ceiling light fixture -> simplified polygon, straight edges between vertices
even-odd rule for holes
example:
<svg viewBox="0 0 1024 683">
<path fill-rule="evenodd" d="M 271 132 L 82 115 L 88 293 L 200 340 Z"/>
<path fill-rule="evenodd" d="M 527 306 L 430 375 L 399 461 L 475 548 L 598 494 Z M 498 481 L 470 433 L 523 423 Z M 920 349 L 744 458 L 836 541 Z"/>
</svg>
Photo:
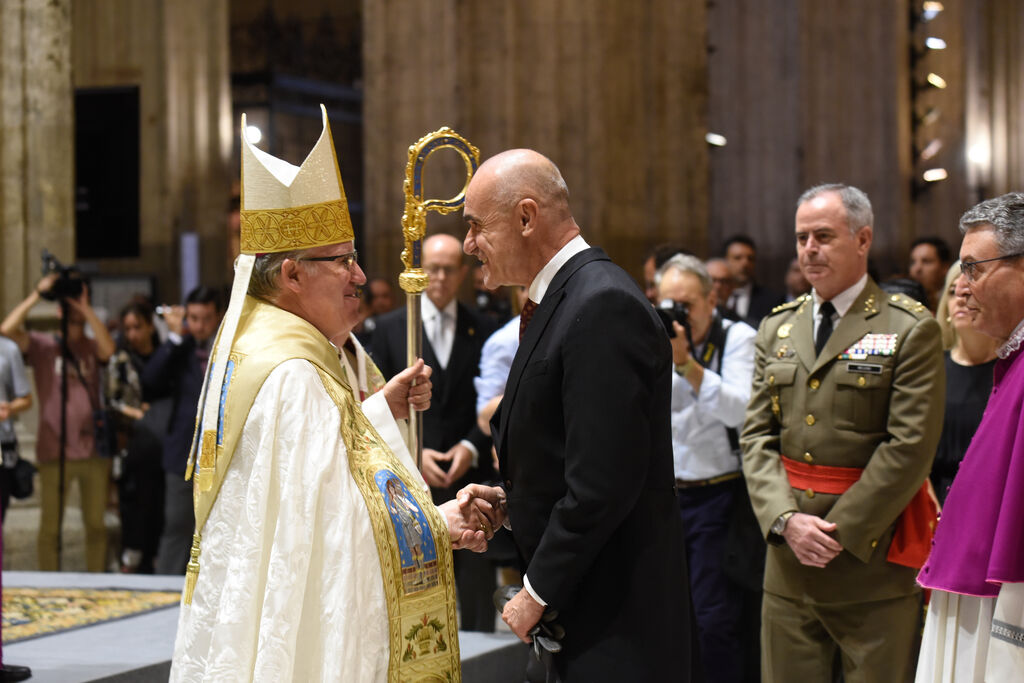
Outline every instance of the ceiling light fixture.
<svg viewBox="0 0 1024 683">
<path fill-rule="evenodd" d="M 922 5 L 922 19 L 927 22 L 933 19 L 944 10 L 943 3 L 936 1 L 925 1 Z"/>
<path fill-rule="evenodd" d="M 724 146 L 727 144 L 727 140 L 725 136 L 713 132 L 709 132 L 705 135 L 705 139 L 708 144 L 715 146 Z"/>
<path fill-rule="evenodd" d="M 247 141 L 252 144 L 258 144 L 262 139 L 262 132 L 260 128 L 254 125 L 248 125 L 246 128 L 245 133 Z"/>
<path fill-rule="evenodd" d="M 988 145 L 982 142 L 977 142 L 969 147 L 967 151 L 967 158 L 973 163 L 979 165 L 987 165 L 990 160 L 990 150 Z"/>
<path fill-rule="evenodd" d="M 929 160 L 936 156 L 941 149 L 943 145 L 942 141 L 938 138 L 933 138 L 921 152 L 920 155 L 920 160 Z"/>
</svg>

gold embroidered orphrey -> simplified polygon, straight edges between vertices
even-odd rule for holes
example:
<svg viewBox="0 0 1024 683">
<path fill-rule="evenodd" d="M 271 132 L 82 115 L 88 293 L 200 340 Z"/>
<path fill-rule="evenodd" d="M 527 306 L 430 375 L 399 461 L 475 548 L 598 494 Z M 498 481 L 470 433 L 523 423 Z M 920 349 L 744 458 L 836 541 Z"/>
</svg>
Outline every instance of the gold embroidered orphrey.
<svg viewBox="0 0 1024 683">
<path fill-rule="evenodd" d="M 325 388 L 341 412 L 343 437 L 349 448 L 349 466 L 369 511 L 379 555 L 388 607 L 390 648 L 389 681 L 461 681 L 451 546 L 446 524 L 428 496 L 391 454 L 376 431 L 362 413 L 353 409 L 352 390 L 340 385 L 318 367 Z M 438 575 L 442 578 L 424 591 L 407 590 L 399 555 L 397 533 L 374 476 L 383 470 L 388 470 L 399 478 L 427 518 L 436 548 Z"/>
<path fill-rule="evenodd" d="M 349 385 L 335 348 L 306 320 L 251 297 L 246 297 L 232 354 L 234 366 L 226 382 L 227 390 L 217 393 L 223 404 L 223 421 L 219 430 L 203 432 L 203 443 L 216 443 L 212 485 L 208 488 L 194 487 L 197 538 L 200 534 L 214 504 L 246 420 L 260 388 L 273 369 L 286 360 L 300 358 L 312 363 L 340 413 L 342 438 L 346 446 L 349 470 L 361 493 L 370 519 L 381 567 L 389 624 L 389 683 L 416 681 L 454 683 L 461 680 L 451 542 L 446 523 L 427 495 L 359 409 L 358 394 Z M 397 533 L 374 475 L 384 470 L 403 484 L 427 522 L 436 551 L 437 581 L 425 590 L 406 591 Z M 199 568 L 199 542 L 195 542 L 189 571 L 197 575 Z"/>
</svg>

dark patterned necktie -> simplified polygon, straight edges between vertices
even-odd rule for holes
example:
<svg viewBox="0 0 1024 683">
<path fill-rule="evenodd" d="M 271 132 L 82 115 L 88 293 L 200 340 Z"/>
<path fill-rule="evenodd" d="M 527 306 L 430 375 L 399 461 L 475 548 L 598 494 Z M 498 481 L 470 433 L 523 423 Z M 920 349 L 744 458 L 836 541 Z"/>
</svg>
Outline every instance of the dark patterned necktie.
<svg viewBox="0 0 1024 683">
<path fill-rule="evenodd" d="M 533 316 L 538 304 L 533 301 L 528 299 L 523 306 L 520 316 L 519 337 L 521 342 L 524 333 Z"/>
<path fill-rule="evenodd" d="M 210 349 L 206 347 L 205 343 L 197 343 L 197 346 L 195 350 L 195 355 L 202 370 L 202 374 L 206 374 L 210 353 Z"/>
<path fill-rule="evenodd" d="M 816 335 L 815 344 L 816 353 L 819 355 L 826 344 L 833 330 L 833 320 L 832 318 L 836 311 L 833 304 L 828 300 L 820 305 L 819 312 L 821 318 Z"/>
</svg>

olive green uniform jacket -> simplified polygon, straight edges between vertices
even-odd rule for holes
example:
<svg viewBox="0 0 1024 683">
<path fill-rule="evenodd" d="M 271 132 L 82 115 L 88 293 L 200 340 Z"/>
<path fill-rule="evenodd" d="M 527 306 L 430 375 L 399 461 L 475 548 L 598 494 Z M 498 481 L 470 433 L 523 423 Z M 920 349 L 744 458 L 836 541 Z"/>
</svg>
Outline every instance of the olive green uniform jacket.
<svg viewBox="0 0 1024 683">
<path fill-rule="evenodd" d="M 765 591 L 809 603 L 863 602 L 904 596 L 916 592 L 915 569 L 890 563 L 885 559 L 897 519 L 929 473 L 943 422 L 945 379 L 939 326 L 923 305 L 903 295 L 887 295 L 869 278 L 863 291 L 837 325 L 819 358 L 814 351 L 812 300 L 810 294 L 777 308 L 761 323 L 757 339 L 753 389 L 742 434 L 743 468 L 755 514 L 769 544 L 766 558 Z M 845 549 L 823 569 L 802 565 L 782 538 L 768 531 L 778 515 L 791 510 L 816 515 L 838 525 L 833 535 Z M 780 455 L 817 465 L 863 468 L 861 478 L 841 496 L 791 488 Z M 879 347 L 870 353 L 844 353 L 859 343 Z"/>
</svg>

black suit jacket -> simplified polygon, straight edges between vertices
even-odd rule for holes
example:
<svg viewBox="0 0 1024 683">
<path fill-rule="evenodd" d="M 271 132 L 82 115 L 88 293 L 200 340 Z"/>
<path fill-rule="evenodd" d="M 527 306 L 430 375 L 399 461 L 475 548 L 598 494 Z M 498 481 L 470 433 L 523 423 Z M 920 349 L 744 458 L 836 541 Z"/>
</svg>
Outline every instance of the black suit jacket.
<svg viewBox="0 0 1024 683">
<path fill-rule="evenodd" d="M 566 632 L 563 651 L 554 657 L 564 681 L 690 681 L 696 657 L 680 516 L 675 498 L 670 422 L 671 348 L 662 324 L 636 284 L 599 249 L 591 248 L 574 256 L 558 272 L 533 316 L 514 359 L 502 404 L 491 422 L 510 510 L 513 537 L 532 587 L 558 614 Z"/>
<path fill-rule="evenodd" d="M 193 336 L 186 334 L 178 345 L 166 340 L 150 357 L 143 370 L 141 379 L 144 389 L 154 400 L 154 404 L 170 403 L 158 407 L 157 414 L 168 415 L 166 427 L 162 434 L 163 452 L 163 466 L 166 473 L 184 476 L 195 429 L 197 406 L 201 394 L 204 377 L 204 370 L 196 354 L 197 342 Z"/>
<path fill-rule="evenodd" d="M 430 408 L 423 416 L 423 446 L 444 452 L 465 438 L 471 441 L 479 451 L 478 467 L 472 469 L 449 490 L 434 490 L 435 498 L 450 499 L 455 491 L 470 482 L 491 480 L 495 474 L 491 465 L 491 440 L 477 427 L 476 412 L 476 393 L 473 381 L 478 369 L 482 346 L 492 331 L 492 325 L 462 304 L 458 302 L 455 334 L 448 366 L 442 370 L 431 344 L 424 334 L 423 341 L 423 359 L 432 369 L 433 394 Z M 379 316 L 371 342 L 370 354 L 385 378 L 390 378 L 407 367 L 406 322 L 406 311 L 404 307 Z"/>
<path fill-rule="evenodd" d="M 766 316 L 777 306 L 785 302 L 785 297 L 779 293 L 765 288 L 754 282 L 751 289 L 751 294 L 747 317 L 744 320 L 757 330 L 761 320 Z"/>
</svg>

